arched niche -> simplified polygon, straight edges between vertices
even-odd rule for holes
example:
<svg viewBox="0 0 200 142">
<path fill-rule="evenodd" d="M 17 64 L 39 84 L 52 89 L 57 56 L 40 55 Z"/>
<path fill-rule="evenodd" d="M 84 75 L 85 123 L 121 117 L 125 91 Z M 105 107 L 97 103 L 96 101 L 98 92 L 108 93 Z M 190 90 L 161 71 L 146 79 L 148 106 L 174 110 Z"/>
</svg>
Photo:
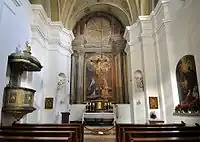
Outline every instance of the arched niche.
<svg viewBox="0 0 200 142">
<path fill-rule="evenodd" d="M 176 75 L 177 83 L 179 98 L 179 103 L 180 103 L 176 108 L 176 110 L 180 109 L 180 110 L 182 109 L 187 112 L 190 111 L 195 111 L 199 109 L 200 100 L 199 99 L 199 94 L 197 76 L 195 63 L 195 59 L 193 55 L 184 55 L 179 61 L 176 68 Z"/>
</svg>

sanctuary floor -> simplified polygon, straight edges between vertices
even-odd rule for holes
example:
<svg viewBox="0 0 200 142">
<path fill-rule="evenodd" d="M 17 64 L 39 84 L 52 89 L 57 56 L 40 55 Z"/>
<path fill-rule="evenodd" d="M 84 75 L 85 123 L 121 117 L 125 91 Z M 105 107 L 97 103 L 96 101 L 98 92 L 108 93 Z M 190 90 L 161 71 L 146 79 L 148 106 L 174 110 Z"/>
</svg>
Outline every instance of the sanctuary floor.
<svg viewBox="0 0 200 142">
<path fill-rule="evenodd" d="M 86 126 L 86 128 L 84 128 L 84 142 L 115 142 L 115 137 L 116 139 L 115 132 L 115 128 L 111 126 Z M 103 131 L 103 135 L 102 133 Z"/>
</svg>

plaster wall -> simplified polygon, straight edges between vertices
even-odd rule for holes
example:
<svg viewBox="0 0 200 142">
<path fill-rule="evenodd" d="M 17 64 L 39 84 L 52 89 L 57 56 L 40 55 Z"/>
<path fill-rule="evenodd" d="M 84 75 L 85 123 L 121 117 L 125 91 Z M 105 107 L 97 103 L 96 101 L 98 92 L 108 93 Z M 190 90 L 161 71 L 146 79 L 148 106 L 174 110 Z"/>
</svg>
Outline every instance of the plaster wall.
<svg viewBox="0 0 200 142">
<path fill-rule="evenodd" d="M 131 123 L 132 122 L 131 117 L 130 104 L 117 104 L 117 109 L 115 108 L 117 112 L 114 114 L 117 114 L 117 121 L 116 119 L 117 123 Z"/>
<path fill-rule="evenodd" d="M 130 79 L 130 83 L 129 87 L 130 91 L 130 104 L 133 104 L 131 105 L 130 106 L 131 114 L 133 115 L 132 120 L 132 122 L 137 123 L 145 123 L 146 121 L 146 104 L 144 91 L 139 91 L 141 92 L 136 91 L 135 76 L 135 71 L 137 70 L 141 70 L 143 73 L 144 75 L 143 66 L 142 54 L 141 45 L 141 39 L 139 38 L 140 34 L 140 23 L 138 22 L 131 26 L 127 27 L 128 31 L 127 34 L 129 34 L 124 36 L 128 41 L 128 46 L 129 50 L 126 49 L 126 51 L 129 56 L 128 55 L 130 61 L 129 62 L 128 66 L 128 70 L 130 70 L 130 75 L 128 78 Z M 125 36 L 130 36 L 128 37 Z"/>
<path fill-rule="evenodd" d="M 28 1 L 24 0 L 20 0 L 20 3 L 18 4 L 15 3 L 15 0 L 1 0 L 0 3 L 0 32 L 1 30 L 0 36 L 0 40 L 1 48 L 0 46 L 1 51 L 0 54 L 1 58 L 0 63 L 0 80 L 1 78 L 0 87 L 0 92 L 1 92 L 0 96 L 1 104 L 0 109 L 2 106 L 3 90 L 6 85 L 8 82 L 8 75 L 6 78 L 7 64 L 7 59 L 9 54 L 13 52 L 15 52 L 16 47 L 20 48 L 18 49 L 23 49 L 25 42 L 30 40 L 30 33 L 31 33 L 29 24 L 31 19 L 30 19 L 29 15 L 31 15 L 31 9 Z M 3 117 L 8 117 L 12 118 L 11 116 L 7 116 L 3 115 Z M 4 121 L 5 123 L 9 123 L 9 121 Z"/>
<path fill-rule="evenodd" d="M 71 59 L 71 52 L 72 54 L 71 46 L 71 42 L 74 38 L 74 37 L 71 31 L 64 28 L 61 22 L 53 22 L 49 19 L 44 11 L 43 7 L 40 5 L 32 5 L 32 8 L 34 16 L 32 26 L 32 32 L 35 35 L 34 40 L 39 41 L 42 45 L 41 49 L 44 48 L 44 52 L 40 54 L 44 59 L 43 81 L 43 88 L 42 95 L 40 95 L 40 104 L 37 105 L 41 108 L 39 110 L 37 122 L 40 123 L 61 123 L 61 112 L 65 112 L 68 111 L 69 101 L 69 91 L 70 86 L 69 82 Z M 63 93 L 58 93 L 58 81 L 59 81 L 58 77 L 59 73 L 65 74 L 66 78 L 66 83 L 65 85 L 66 91 L 62 92 Z M 44 106 L 45 98 L 53 98 L 53 109 L 45 109 Z M 58 99 L 60 102 L 61 98 L 65 98 L 63 103 L 58 103 Z M 31 46 L 37 46 L 35 43 Z"/>
<path fill-rule="evenodd" d="M 200 47 L 200 42 L 198 37 L 200 36 L 200 31 L 199 27 L 200 19 L 200 14 L 199 16 L 200 8 L 199 10 L 200 1 L 196 0 L 189 0 L 184 2 L 178 3 L 176 3 L 179 8 L 179 9 L 175 11 L 176 10 L 172 11 L 175 13 L 170 13 L 171 19 L 172 21 L 170 27 L 171 25 L 171 37 L 173 43 L 173 47 L 171 50 L 171 54 L 175 57 L 171 61 L 171 71 L 174 75 L 173 77 L 175 76 L 175 69 L 178 62 L 183 56 L 190 54 L 190 55 L 194 55 L 195 59 L 196 67 L 198 82 L 198 87 L 200 87 L 200 58 L 199 54 L 200 50 L 199 45 Z M 200 117 L 186 116 L 188 117 L 173 116 L 172 119 L 169 117 L 167 117 L 168 121 L 180 119 L 187 122 L 189 124 L 193 124 L 196 122 L 200 123 Z M 174 94 L 174 105 L 176 105 L 179 103 L 177 98 L 177 94 L 175 93 Z M 173 9 L 171 8 L 176 4 L 172 0 L 170 4 L 169 2 L 169 9 Z M 174 83 L 174 86 L 176 83 L 176 78 L 173 78 Z M 173 91 L 177 92 L 177 90 Z"/>
<path fill-rule="evenodd" d="M 198 35 L 198 19 L 199 15 L 197 14 L 199 11 L 198 5 L 199 1 L 196 0 L 192 1 L 172 1 L 174 0 L 169 1 L 161 0 L 158 4 L 152 14 L 154 18 L 154 27 L 153 29 L 155 33 L 156 50 L 157 54 L 158 64 L 157 69 L 159 73 L 158 79 L 160 83 L 160 90 L 161 94 L 160 95 L 162 99 L 161 102 L 165 122 L 180 122 L 181 120 L 185 122 L 189 125 L 191 125 L 199 121 L 199 117 L 191 116 L 173 116 L 175 106 L 179 104 L 179 100 L 177 86 L 176 76 L 175 72 L 178 61 L 185 55 L 190 54 L 194 55 L 196 60 L 196 64 L 198 64 L 199 60 L 197 54 L 199 50 L 198 47 L 200 41 L 196 38 L 200 35 Z M 197 74 L 199 77 L 199 69 L 198 65 L 196 65 L 197 70 Z"/>
<path fill-rule="evenodd" d="M 0 37 L 1 48 L 0 75 L 1 80 L 0 85 L 0 92 L 3 92 L 3 88 L 5 87 L 8 82 L 9 76 L 6 76 L 7 63 L 7 59 L 8 55 L 14 52 L 17 46 L 21 50 L 23 50 L 26 41 L 30 42 L 32 49 L 32 55 L 36 57 L 41 63 L 43 67 L 41 72 L 36 72 L 30 73 L 25 72 L 22 79 L 21 86 L 25 87 L 29 87 L 35 89 L 36 91 L 34 98 L 34 105 L 37 110 L 32 113 L 25 116 L 21 122 L 30 123 L 55 123 L 57 118 L 56 113 L 56 107 L 55 100 L 57 85 L 57 77 L 58 73 L 62 72 L 66 74 L 68 81 L 70 74 L 70 67 L 71 61 L 70 57 L 72 52 L 71 47 L 71 42 L 74 38 L 71 31 L 64 28 L 61 22 L 52 22 L 46 15 L 45 11 L 41 5 L 31 5 L 28 1 L 24 0 L 20 0 L 20 5 L 16 5 L 15 0 L 10 0 L 4 1 L 4 0 L 0 2 L 0 28 L 1 32 Z M 53 109 L 44 109 L 44 101 L 46 97 L 53 97 L 54 99 Z M 12 121 L 10 116 L 6 115 L 2 115 L 2 121 L 3 125 L 10 125 Z M 69 93 L 70 84 L 68 82 L 66 85 L 67 90 L 65 94 L 67 96 Z M 69 98 L 67 98 L 67 103 L 69 106 Z M 2 100 L 3 93 L 1 94 L 0 99 Z M 67 112 L 67 107 L 66 110 L 62 110 Z"/>
<path fill-rule="evenodd" d="M 128 43 L 129 50 L 126 51 L 129 56 L 130 64 L 129 70 L 130 74 L 129 77 L 133 82 L 134 76 L 134 70 L 138 68 L 144 70 L 144 81 L 145 87 L 144 94 L 139 94 L 135 92 L 134 83 L 129 83 L 129 88 L 132 92 L 133 102 L 133 114 L 135 123 L 140 123 L 139 119 L 140 120 L 146 121 L 150 119 L 149 116 L 150 111 L 155 111 L 158 118 L 157 119 L 163 120 L 166 122 L 179 122 L 182 120 L 188 123 L 188 125 L 193 124 L 196 122 L 199 122 L 199 117 L 189 116 L 174 116 L 173 113 L 175 107 L 179 102 L 176 78 L 175 72 L 176 66 L 178 62 L 184 55 L 191 54 L 195 56 L 197 73 L 197 76 L 200 76 L 199 67 L 200 57 L 198 57 L 199 49 L 198 47 L 199 43 L 198 36 L 199 38 L 199 30 L 198 25 L 199 21 L 199 1 L 197 0 L 180 1 L 176 0 L 160 0 L 152 13 L 148 16 L 140 16 L 135 24 L 126 28 L 125 37 L 127 39 Z M 149 103 L 148 96 L 158 96 L 158 109 L 153 110 L 149 108 Z M 138 114 L 139 109 L 137 108 L 142 105 L 146 114 Z M 140 98 L 144 97 L 144 104 L 137 105 Z"/>
</svg>

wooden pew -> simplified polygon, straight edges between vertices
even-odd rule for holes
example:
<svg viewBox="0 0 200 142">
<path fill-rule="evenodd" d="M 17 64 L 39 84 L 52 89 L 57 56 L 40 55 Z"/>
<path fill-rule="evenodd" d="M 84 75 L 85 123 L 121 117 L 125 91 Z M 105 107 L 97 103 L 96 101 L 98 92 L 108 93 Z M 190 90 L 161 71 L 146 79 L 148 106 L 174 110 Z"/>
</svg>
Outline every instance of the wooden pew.
<svg viewBox="0 0 200 142">
<path fill-rule="evenodd" d="M 133 138 L 129 141 L 132 142 L 199 142 L 200 140 L 200 138 L 198 137 L 169 137 L 155 138 L 149 138 L 145 137 L 147 138 Z"/>
<path fill-rule="evenodd" d="M 143 138 L 147 137 L 151 138 L 166 137 L 199 137 L 200 135 L 200 131 L 194 131 L 196 130 L 188 131 L 189 130 L 184 131 L 180 131 L 176 130 L 177 131 L 125 131 L 123 138 L 123 142 L 128 142 L 131 140 L 129 139 L 139 138 Z"/>
<path fill-rule="evenodd" d="M 63 124 L 49 124 L 45 123 L 43 124 L 13 124 L 13 127 L 12 128 L 6 127 L 6 128 L 4 127 L 3 129 L 14 129 L 31 130 L 41 130 L 46 131 L 44 130 L 51 131 L 49 130 L 53 131 L 57 131 L 61 130 L 63 131 L 68 130 L 73 131 L 73 129 L 76 133 L 77 137 L 80 142 L 83 142 L 84 140 L 84 128 L 83 124 L 67 124 L 69 123 Z"/>
<path fill-rule="evenodd" d="M 23 136 L 32 137 L 30 136 L 39 137 L 69 137 L 71 138 L 71 142 L 78 142 L 78 139 L 77 139 L 75 131 L 39 131 L 35 130 L 37 131 L 27 130 L 17 130 L 19 131 L 13 130 L 0 130 L 0 135 L 3 136 Z"/>
<path fill-rule="evenodd" d="M 28 142 L 26 141 L 35 142 L 45 142 L 49 141 L 54 142 L 72 142 L 70 138 L 71 137 L 42 137 L 26 136 L 4 136 L 0 135 L 0 141 L 3 142 L 9 142 L 7 141 L 12 142 Z"/>
<path fill-rule="evenodd" d="M 131 130 L 146 130 L 148 128 L 152 130 L 154 129 L 156 130 L 160 129 L 161 131 L 163 127 L 164 128 L 171 130 L 181 127 L 185 127 L 185 123 L 181 122 L 183 123 L 166 124 L 117 124 L 116 122 L 116 136 L 117 142 L 121 142 L 123 140 L 121 139 L 123 136 L 123 132 L 130 129 Z"/>
</svg>

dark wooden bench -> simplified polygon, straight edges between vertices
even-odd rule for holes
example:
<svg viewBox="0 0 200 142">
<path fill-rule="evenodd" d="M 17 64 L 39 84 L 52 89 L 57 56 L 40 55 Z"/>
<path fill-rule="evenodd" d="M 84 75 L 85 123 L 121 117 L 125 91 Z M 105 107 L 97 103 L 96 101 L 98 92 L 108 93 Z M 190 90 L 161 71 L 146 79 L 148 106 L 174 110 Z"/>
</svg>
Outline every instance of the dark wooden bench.
<svg viewBox="0 0 200 142">
<path fill-rule="evenodd" d="M 0 135 L 0 141 L 3 142 L 28 142 L 26 141 L 35 142 L 45 142 L 49 141 L 54 142 L 72 142 L 70 138 L 71 137 L 42 137 L 26 136 L 4 136 Z"/>
<path fill-rule="evenodd" d="M 42 131 L 38 130 L 34 131 L 30 130 L 16 130 L 18 131 L 14 130 L 0 130 L 0 135 L 3 136 L 26 136 L 31 137 L 29 136 L 40 137 L 70 137 L 72 142 L 78 142 L 78 141 L 75 131 Z"/>
<path fill-rule="evenodd" d="M 169 130 L 173 130 L 179 128 L 183 128 L 185 127 L 185 123 L 175 123 L 173 124 L 116 124 L 116 138 L 117 142 L 121 142 L 123 138 L 123 135 L 124 131 L 131 130 L 144 130 L 148 129 L 155 130 L 163 130 L 161 129 L 165 128 Z"/>
<path fill-rule="evenodd" d="M 200 135 L 200 131 L 194 131 L 196 130 L 190 131 L 181 131 L 175 130 L 177 131 L 125 131 L 123 138 L 123 142 L 128 142 L 131 140 L 129 139 L 139 138 L 143 138 L 147 137 L 151 138 L 164 137 L 199 137 Z"/>
<path fill-rule="evenodd" d="M 51 131 L 67 131 L 67 130 L 71 131 L 75 131 L 76 133 L 76 134 L 78 141 L 83 142 L 84 138 L 84 128 L 83 124 L 67 124 L 69 123 L 63 124 L 49 124 L 45 123 L 47 124 L 13 124 L 13 126 L 11 128 L 7 127 L 1 128 L 4 129 L 12 129 L 19 130 L 17 129 L 26 130 L 34 130 Z"/>
<path fill-rule="evenodd" d="M 134 138 L 130 139 L 130 142 L 200 142 L 200 138 L 198 137 L 166 137 L 158 138 L 160 137 L 155 138 L 151 138 L 145 137 L 147 138 Z"/>
</svg>

